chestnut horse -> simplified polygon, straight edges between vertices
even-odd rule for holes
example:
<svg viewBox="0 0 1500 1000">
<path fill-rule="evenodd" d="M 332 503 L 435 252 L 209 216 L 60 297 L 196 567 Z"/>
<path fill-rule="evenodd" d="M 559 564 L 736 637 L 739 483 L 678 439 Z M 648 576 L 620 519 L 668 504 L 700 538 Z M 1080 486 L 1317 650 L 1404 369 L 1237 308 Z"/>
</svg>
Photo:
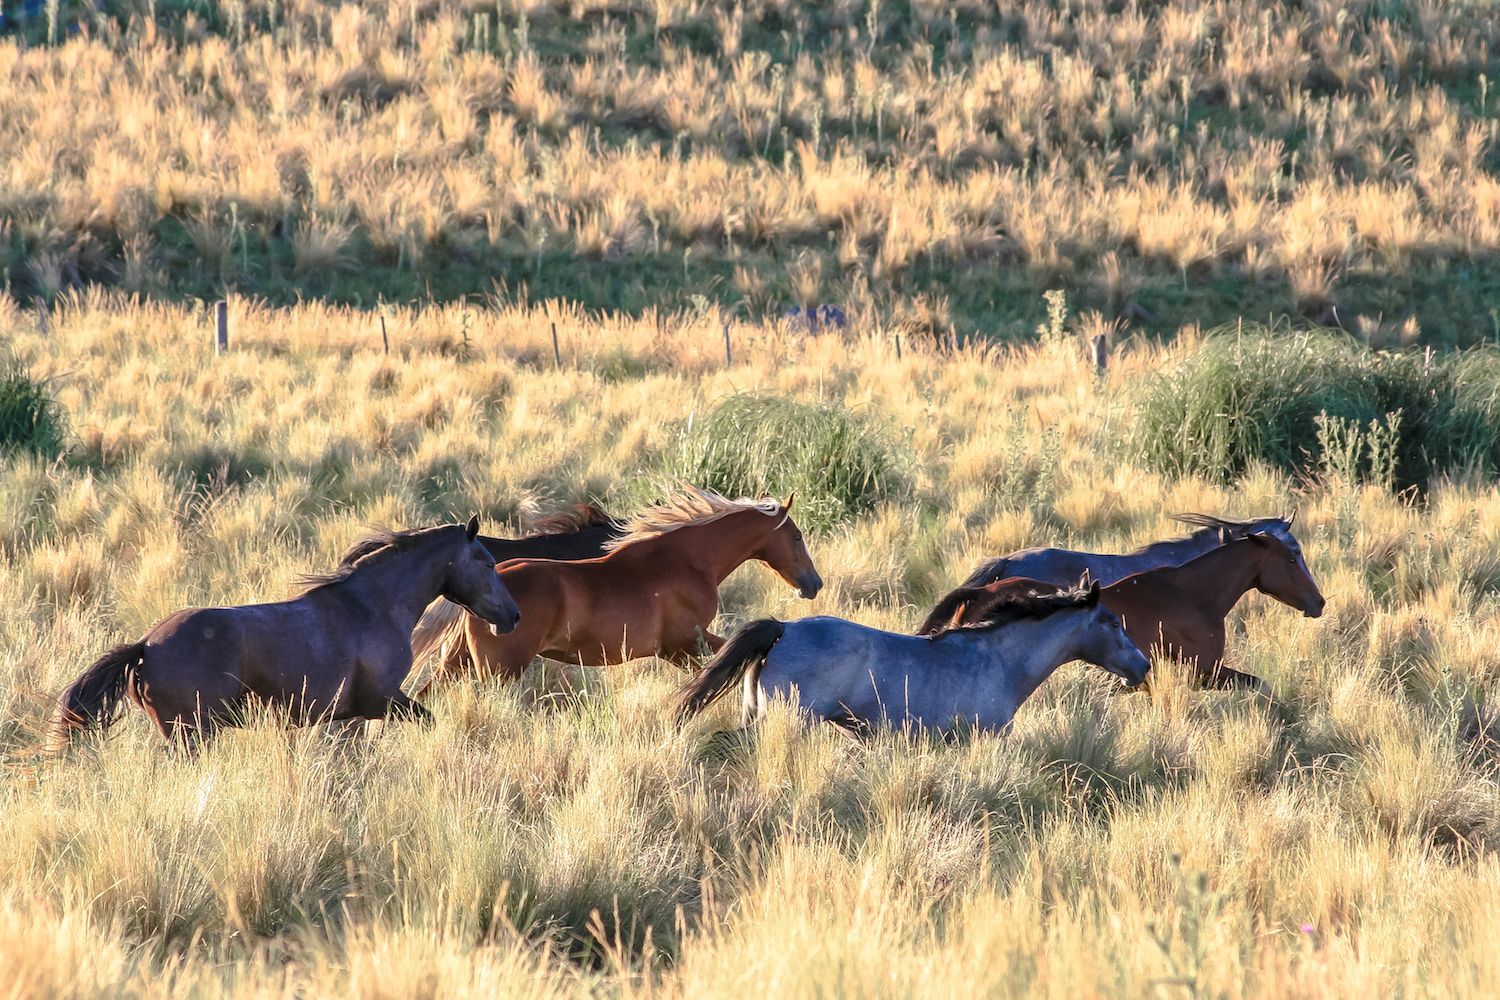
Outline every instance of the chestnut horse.
<svg viewBox="0 0 1500 1000">
<path fill-rule="evenodd" d="M 77 729 L 108 727 L 124 697 L 138 704 L 168 738 L 187 744 L 233 722 L 239 709 L 252 699 L 287 708 L 296 722 L 428 715 L 425 709 L 404 695 L 399 686 L 412 667 L 410 633 L 423 609 L 437 596 L 462 604 L 497 630 L 515 628 L 520 611 L 495 573 L 493 557 L 477 541 L 478 517 L 464 525 L 372 534 L 348 549 L 335 571 L 306 579 L 311 587 L 299 597 L 285 602 L 237 607 L 184 609 L 159 622 L 140 641 L 110 649 L 61 695 L 50 733 L 54 749 L 65 749 Z"/>
<path fill-rule="evenodd" d="M 1251 520 L 1232 520 L 1199 513 L 1174 514 L 1172 520 L 1199 526 L 1199 530 L 1181 538 L 1157 541 L 1127 554 L 1104 554 L 1052 548 L 1034 548 L 1017 551 L 982 563 L 964 582 L 964 587 L 978 587 L 1007 578 L 1025 578 L 1043 581 L 1060 586 L 1072 586 L 1086 573 L 1105 588 L 1129 575 L 1164 566 L 1178 566 L 1218 547 L 1255 533 L 1267 533 L 1279 539 L 1301 559 L 1300 545 L 1290 531 L 1294 516 L 1260 518 Z"/>
<path fill-rule="evenodd" d="M 522 559 L 499 564 L 496 571 L 523 610 L 523 624 L 512 634 L 496 639 L 474 617 L 445 602 L 434 602 L 411 636 L 417 664 L 440 645 L 445 653 L 433 680 L 450 678 L 472 666 L 482 675 L 515 680 L 536 656 L 596 667 L 654 654 L 684 664 L 705 648 L 716 652 L 723 640 L 707 630 L 718 610 L 718 586 L 736 567 L 751 559 L 764 562 L 805 599 L 814 598 L 822 586 L 800 530 L 789 516 L 792 500 L 732 501 L 709 491 L 687 488 L 625 521 L 626 533 L 610 542 L 605 557 L 573 561 Z"/>
<path fill-rule="evenodd" d="M 560 513 L 526 524 L 527 533 L 522 538 L 510 539 L 479 535 L 479 541 L 497 562 L 520 558 L 536 558 L 569 560 L 595 558 L 604 554 L 606 542 L 623 532 L 623 523 L 593 504 L 580 503 Z"/>
<path fill-rule="evenodd" d="M 1200 682 L 1209 687 L 1247 686 L 1268 690 L 1261 678 L 1222 666 L 1226 639 L 1224 618 L 1244 594 L 1253 588 L 1313 618 L 1321 617 L 1325 601 L 1301 556 L 1269 533 L 1255 533 L 1206 553 L 1178 567 L 1164 567 L 1135 574 L 1103 589 L 1100 601 L 1120 616 L 1130 637 L 1143 652 L 1156 652 L 1193 664 Z M 1051 595 L 1066 589 L 1052 583 L 1021 578 L 1010 578 L 978 587 L 960 587 L 942 599 L 918 630 L 919 636 L 981 618 L 990 603 L 1012 601 L 1018 594 Z"/>
</svg>

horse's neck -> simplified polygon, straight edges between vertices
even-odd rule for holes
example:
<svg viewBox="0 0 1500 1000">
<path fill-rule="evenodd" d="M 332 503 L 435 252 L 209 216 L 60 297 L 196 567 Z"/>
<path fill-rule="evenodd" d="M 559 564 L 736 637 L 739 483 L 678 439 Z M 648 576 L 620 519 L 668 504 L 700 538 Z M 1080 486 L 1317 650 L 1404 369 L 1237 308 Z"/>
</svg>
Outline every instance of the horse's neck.
<svg viewBox="0 0 1500 1000">
<path fill-rule="evenodd" d="M 712 577 L 716 586 L 739 566 L 752 557 L 763 545 L 766 536 L 777 522 L 759 511 L 741 511 L 707 523 L 683 527 L 662 537 L 681 562 L 700 569 Z"/>
<path fill-rule="evenodd" d="M 1218 529 L 1204 528 L 1188 536 L 1175 539 L 1163 540 L 1150 543 L 1130 553 L 1130 557 L 1167 557 L 1174 556 L 1181 560 L 1190 559 L 1212 550 L 1222 544 Z"/>
<path fill-rule="evenodd" d="M 1210 603 L 1210 610 L 1222 618 L 1255 583 L 1260 569 L 1259 550 L 1253 547 L 1253 543 L 1231 543 L 1173 569 L 1163 571 L 1171 574 L 1172 582 L 1182 590 Z"/>
<path fill-rule="evenodd" d="M 335 586 L 370 595 L 369 604 L 376 607 L 384 606 L 397 622 L 404 625 L 407 632 L 414 628 L 424 609 L 441 593 L 443 580 L 450 566 L 449 562 L 435 559 L 428 553 L 417 550 L 402 553 L 376 565 L 361 568 Z"/>
<path fill-rule="evenodd" d="M 1027 699 L 1041 683 L 1063 664 L 1077 658 L 1079 638 L 1076 616 L 1061 612 L 1042 619 L 1026 619 L 1003 626 L 989 634 L 990 646 L 988 653 L 992 663 L 1004 670 L 1019 704 Z M 1060 616 L 1067 616 L 1068 622 L 1063 628 Z"/>
</svg>

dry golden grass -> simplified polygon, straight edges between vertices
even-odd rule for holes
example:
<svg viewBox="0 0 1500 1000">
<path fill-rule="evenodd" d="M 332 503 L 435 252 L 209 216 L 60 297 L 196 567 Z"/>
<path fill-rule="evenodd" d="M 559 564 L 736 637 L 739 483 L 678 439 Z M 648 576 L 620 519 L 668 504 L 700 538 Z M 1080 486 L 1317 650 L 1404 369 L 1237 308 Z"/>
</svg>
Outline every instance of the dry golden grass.
<svg viewBox="0 0 1500 1000">
<path fill-rule="evenodd" d="M 666 0 L 644 7 L 549 3 L 257 2 L 188 10 L 163 2 L 160 24 L 141 6 L 81 22 L 83 33 L 56 47 L 0 41 L 0 213 L 11 281 L 29 296 L 98 281 L 146 290 L 139 262 L 159 242 L 173 289 L 203 296 L 229 286 L 291 302 L 299 292 L 420 295 L 436 281 L 446 298 L 483 288 L 495 274 L 614 305 L 678 305 L 710 279 L 752 262 L 774 285 L 742 298 L 755 310 L 823 298 L 894 312 L 951 294 L 952 312 L 920 320 L 941 330 L 1029 333 L 1013 300 L 1059 285 L 1087 291 L 1113 320 L 1141 295 L 1179 322 L 1203 310 L 1228 319 L 1217 286 L 1234 284 L 1240 312 L 1295 311 L 1352 324 L 1361 309 L 1374 321 L 1415 312 L 1439 344 L 1483 340 L 1500 231 L 1491 76 L 1500 28 L 1484 10 L 1462 5 L 1172 3 L 1149 7 L 1015 0 L 918 4 L 908 10 L 844 3 L 823 7 Z M 346 252 L 387 273 L 384 289 L 337 275 Z M 1447 281 L 1450 264 L 1479 285 L 1440 302 L 1422 289 Z M 650 265 L 647 274 L 577 269 L 573 260 Z"/>
<path fill-rule="evenodd" d="M 315 304 L 277 311 L 235 299 L 230 353 L 214 358 L 207 314 L 192 307 L 134 303 L 96 293 L 65 298 L 43 336 L 34 313 L 0 297 L 0 333 L 69 411 L 76 456 L 63 464 L 8 457 L 0 471 L 0 735 L 8 757 L 0 840 L 0 977 L 20 996 L 480 996 L 968 995 L 1489 996 L 1500 990 L 1494 715 L 1488 699 L 1499 676 L 1500 493 L 1490 484 L 1438 484 L 1422 504 L 1337 484 L 1304 492 L 1262 468 L 1232 486 L 1162 479 L 1119 452 L 1134 385 L 1178 351 L 1121 340 L 1109 375 L 1096 378 L 1068 331 L 1031 348 L 943 351 L 907 344 L 898 362 L 889 331 L 860 326 L 843 338 L 732 324 L 735 366 L 725 371 L 718 315 L 598 322 L 569 307 L 390 309 L 391 356 L 383 355 L 374 316 Z M 366 740 L 259 720 L 190 757 L 172 753 L 138 714 L 60 762 L 32 754 L 51 696 L 112 641 L 133 636 L 176 607 L 281 598 L 375 521 L 401 528 L 476 511 L 499 521 L 592 494 L 620 506 L 692 415 L 746 388 L 846 404 L 886 431 L 906 468 L 907 492 L 812 543 L 829 588 L 815 604 L 794 600 L 764 568 L 745 567 L 726 583 L 722 629 L 750 615 L 828 613 L 904 630 L 982 557 L 1028 543 L 1118 549 L 1177 532 L 1170 511 L 1298 512 L 1298 533 L 1330 605 L 1317 622 L 1254 595 L 1233 612 L 1229 665 L 1267 678 L 1279 701 L 1191 689 L 1183 671 L 1159 664 L 1151 696 L 1112 697 L 1099 673 L 1065 667 L 1020 712 L 1011 733 L 947 745 L 893 733 L 859 745 L 775 711 L 751 743 L 723 734 L 738 706 L 679 729 L 666 706 L 681 673 L 652 659 L 600 671 L 533 670 L 515 687 L 461 685 L 435 700 L 433 726 L 385 725 Z M 550 323 L 556 322 L 564 366 L 553 364 Z"/>
</svg>

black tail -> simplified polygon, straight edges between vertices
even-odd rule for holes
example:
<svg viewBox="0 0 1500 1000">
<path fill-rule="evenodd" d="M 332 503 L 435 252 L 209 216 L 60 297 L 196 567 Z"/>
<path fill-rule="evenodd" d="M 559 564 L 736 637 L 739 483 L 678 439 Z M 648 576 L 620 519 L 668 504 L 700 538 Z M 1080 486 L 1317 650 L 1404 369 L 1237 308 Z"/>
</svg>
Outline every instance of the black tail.
<svg viewBox="0 0 1500 1000">
<path fill-rule="evenodd" d="M 107 729 L 116 716 L 121 701 L 134 681 L 136 670 L 144 655 L 145 644 L 144 640 L 133 644 L 117 646 L 107 651 L 59 696 L 58 708 L 51 727 L 50 744 L 55 751 L 65 750 L 69 744 L 74 730 L 97 726 L 102 730 Z"/>
<path fill-rule="evenodd" d="M 745 675 L 747 670 L 760 665 L 785 632 L 785 623 L 772 619 L 761 619 L 747 623 L 736 630 L 719 651 L 700 672 L 679 691 L 674 700 L 678 718 L 684 718 L 699 713 L 719 698 Z"/>
<path fill-rule="evenodd" d="M 962 583 L 960 587 L 971 588 L 983 587 L 988 584 L 1005 578 L 1009 557 L 999 557 L 987 561 L 982 564 Z"/>
</svg>

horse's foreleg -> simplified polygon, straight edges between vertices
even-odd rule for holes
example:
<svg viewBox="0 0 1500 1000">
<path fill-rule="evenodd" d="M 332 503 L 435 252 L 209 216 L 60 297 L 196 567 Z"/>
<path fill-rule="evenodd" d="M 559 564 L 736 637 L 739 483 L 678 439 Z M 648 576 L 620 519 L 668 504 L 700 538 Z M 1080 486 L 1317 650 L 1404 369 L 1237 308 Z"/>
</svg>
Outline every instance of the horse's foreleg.
<svg viewBox="0 0 1500 1000">
<path fill-rule="evenodd" d="M 1263 680 L 1255 675 L 1234 670 L 1221 664 L 1208 671 L 1200 671 L 1199 676 L 1201 685 L 1206 688 L 1223 689 L 1241 687 L 1269 694 L 1270 690 Z"/>
</svg>

